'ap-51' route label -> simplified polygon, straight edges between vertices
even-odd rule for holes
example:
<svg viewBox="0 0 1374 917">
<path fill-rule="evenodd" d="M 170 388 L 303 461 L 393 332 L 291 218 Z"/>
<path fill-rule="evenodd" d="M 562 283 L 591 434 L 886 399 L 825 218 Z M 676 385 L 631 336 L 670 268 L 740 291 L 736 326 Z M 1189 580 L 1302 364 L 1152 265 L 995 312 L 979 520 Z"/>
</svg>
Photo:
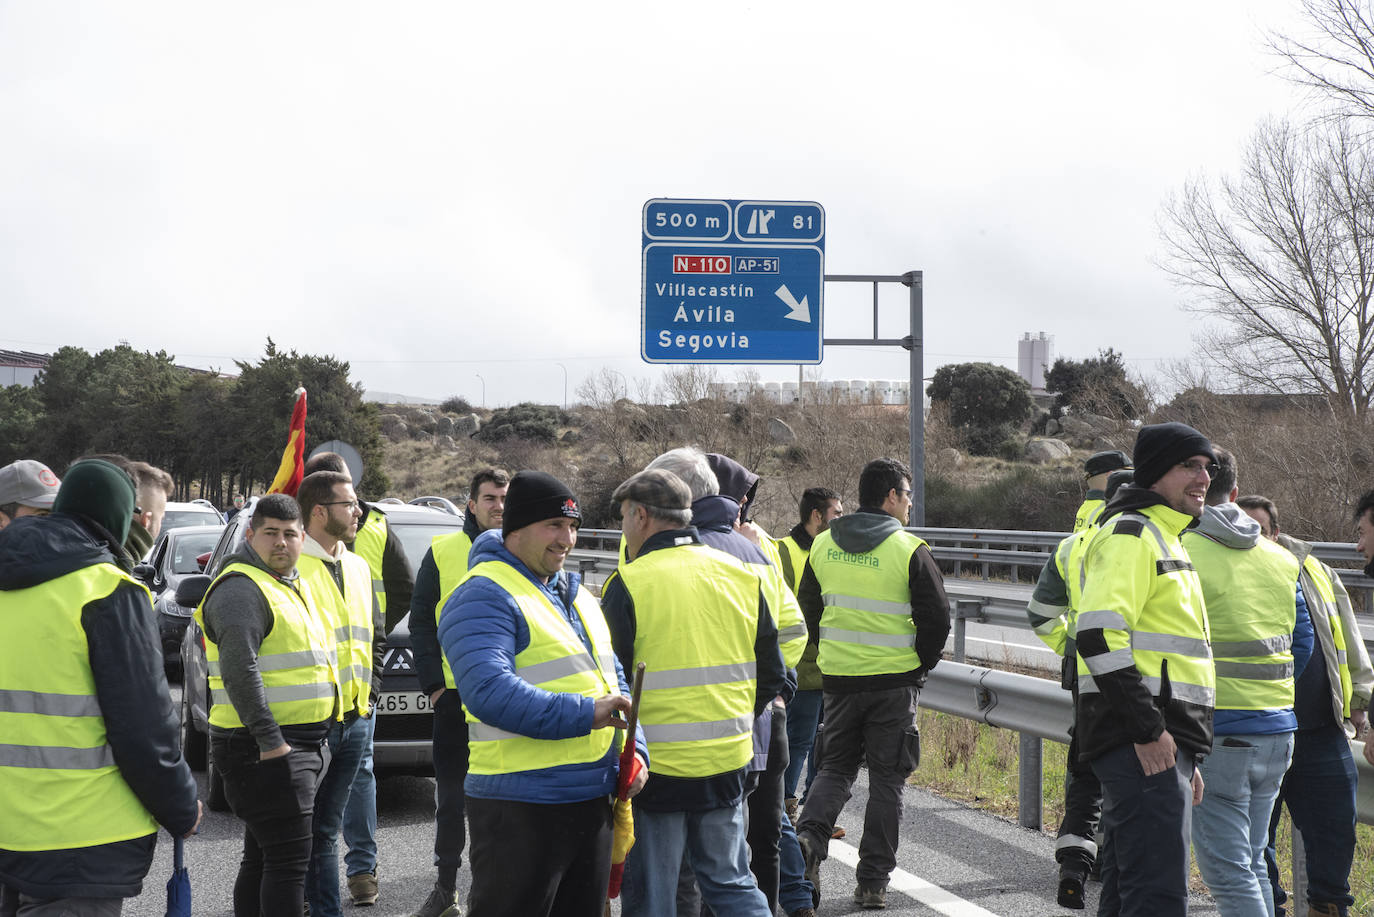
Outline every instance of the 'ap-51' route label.
<svg viewBox="0 0 1374 917">
<path fill-rule="evenodd" d="M 648 200 L 643 209 L 641 356 L 649 363 L 820 363 L 822 355 L 822 301 L 824 285 L 824 209 L 816 202 L 661 199 Z"/>
</svg>

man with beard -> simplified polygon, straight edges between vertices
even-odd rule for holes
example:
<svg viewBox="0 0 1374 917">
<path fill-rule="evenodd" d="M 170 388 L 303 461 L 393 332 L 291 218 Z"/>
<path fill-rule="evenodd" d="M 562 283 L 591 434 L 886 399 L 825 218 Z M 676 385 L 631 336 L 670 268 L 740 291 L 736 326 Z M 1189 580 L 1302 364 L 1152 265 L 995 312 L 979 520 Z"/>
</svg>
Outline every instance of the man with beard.
<svg viewBox="0 0 1374 917">
<path fill-rule="evenodd" d="M 346 548 L 356 537 L 361 508 L 348 474 L 321 470 L 305 477 L 297 492 L 306 533 L 299 564 L 301 575 L 315 597 L 322 617 L 329 621 L 335 631 L 342 718 L 331 726 L 328 739 L 331 753 L 330 766 L 316 793 L 311 858 L 306 880 L 306 898 L 313 917 L 341 917 L 338 876 L 337 838 L 341 828 L 345 804 L 360 765 L 372 748 L 374 725 L 372 699 L 380 690 L 385 642 L 383 619 L 373 588 L 371 571 L 366 561 Z"/>
</svg>

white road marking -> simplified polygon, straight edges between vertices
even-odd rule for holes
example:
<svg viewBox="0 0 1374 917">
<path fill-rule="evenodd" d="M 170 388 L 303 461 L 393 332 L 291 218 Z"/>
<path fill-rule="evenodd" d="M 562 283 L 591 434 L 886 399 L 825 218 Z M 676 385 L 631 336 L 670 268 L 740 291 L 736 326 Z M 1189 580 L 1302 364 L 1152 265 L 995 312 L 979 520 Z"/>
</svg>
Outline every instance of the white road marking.
<svg viewBox="0 0 1374 917">
<path fill-rule="evenodd" d="M 898 891 L 920 903 L 950 917 L 999 917 L 995 913 L 985 909 L 898 867 L 890 876 L 889 889 Z M 857 867 L 859 858 L 857 848 L 839 840 L 831 840 L 829 847 L 829 856 L 853 868 Z"/>
</svg>

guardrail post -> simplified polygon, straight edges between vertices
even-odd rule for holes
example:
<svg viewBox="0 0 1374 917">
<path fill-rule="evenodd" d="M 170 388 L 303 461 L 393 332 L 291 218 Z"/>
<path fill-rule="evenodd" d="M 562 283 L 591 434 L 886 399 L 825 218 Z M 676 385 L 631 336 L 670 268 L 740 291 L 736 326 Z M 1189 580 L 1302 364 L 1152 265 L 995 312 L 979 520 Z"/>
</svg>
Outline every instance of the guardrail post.
<svg viewBox="0 0 1374 917">
<path fill-rule="evenodd" d="M 1039 830 L 1042 822 L 1043 789 L 1042 739 L 1023 732 L 1019 734 L 1020 753 L 1019 770 L 1019 824 L 1023 827 Z"/>
<path fill-rule="evenodd" d="M 1305 849 L 1300 832 L 1294 824 L 1292 828 L 1292 873 L 1293 877 L 1289 894 L 1287 912 L 1295 914 L 1302 914 L 1307 908 L 1307 873 L 1305 857 Z"/>
<path fill-rule="evenodd" d="M 954 661 L 961 663 L 965 662 L 966 654 L 966 639 L 967 619 L 971 617 L 982 619 L 984 602 L 978 599 L 956 599 L 955 605 L 954 638 Z"/>
</svg>

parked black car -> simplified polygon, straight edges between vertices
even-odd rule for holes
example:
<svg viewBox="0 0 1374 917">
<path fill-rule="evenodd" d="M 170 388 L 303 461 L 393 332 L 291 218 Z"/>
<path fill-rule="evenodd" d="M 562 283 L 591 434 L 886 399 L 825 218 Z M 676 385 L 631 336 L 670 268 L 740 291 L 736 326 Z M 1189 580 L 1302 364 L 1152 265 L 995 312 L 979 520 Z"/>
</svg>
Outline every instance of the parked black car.
<svg viewBox="0 0 1374 917">
<path fill-rule="evenodd" d="M 432 744 L 432 711 L 428 695 L 421 693 L 413 663 L 407 615 L 388 633 L 381 692 L 373 703 L 377 721 L 374 739 L 374 769 L 378 776 L 389 774 L 433 775 Z M 181 710 L 182 751 L 193 768 L 208 767 L 210 791 L 208 805 L 217 811 L 225 808 L 222 785 L 208 750 L 208 682 L 203 633 L 193 620 L 186 630 L 180 649 L 185 674 Z M 413 577 L 433 537 L 462 529 L 463 517 L 425 507 L 388 503 L 380 507 L 404 547 Z M 252 500 L 226 527 L 204 572 L 212 578 L 224 567 L 225 559 L 241 547 L 254 504 Z M 209 581 L 204 578 L 184 583 L 177 601 L 198 604 Z"/>
<path fill-rule="evenodd" d="M 181 679 L 182 664 L 180 655 L 183 636 L 195 608 L 178 605 L 175 596 L 177 584 L 186 576 L 204 572 L 197 559 L 211 552 L 224 530 L 224 523 L 186 526 L 163 531 L 144 562 L 135 567 L 134 575 L 146 584 L 153 595 L 165 668 L 172 681 Z"/>
</svg>

